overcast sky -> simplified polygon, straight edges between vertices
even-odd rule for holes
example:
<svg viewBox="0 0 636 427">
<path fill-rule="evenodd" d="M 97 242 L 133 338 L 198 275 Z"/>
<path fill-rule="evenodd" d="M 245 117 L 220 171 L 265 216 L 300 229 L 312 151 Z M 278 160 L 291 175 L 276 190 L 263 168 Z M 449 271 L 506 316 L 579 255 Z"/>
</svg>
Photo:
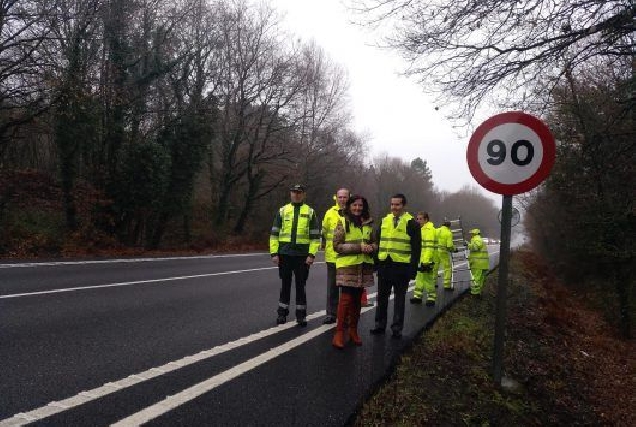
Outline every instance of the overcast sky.
<svg viewBox="0 0 636 427">
<path fill-rule="evenodd" d="M 384 153 L 410 161 L 418 156 L 426 160 L 432 172 L 435 185 L 439 190 L 456 191 L 466 184 L 479 188 L 499 205 L 500 196 L 482 189 L 472 178 L 465 160 L 465 152 L 471 129 L 453 129 L 451 122 L 445 118 L 451 109 L 439 104 L 440 110 L 436 112 L 432 96 L 424 93 L 423 88 L 413 81 L 399 75 L 406 65 L 397 54 L 372 46 L 374 36 L 361 28 L 350 23 L 352 17 L 340 0 L 270 0 L 271 4 L 284 15 L 284 25 L 292 32 L 306 41 L 313 38 L 332 59 L 347 69 L 350 82 L 350 104 L 354 118 L 355 129 L 371 136 L 371 156 Z"/>
</svg>

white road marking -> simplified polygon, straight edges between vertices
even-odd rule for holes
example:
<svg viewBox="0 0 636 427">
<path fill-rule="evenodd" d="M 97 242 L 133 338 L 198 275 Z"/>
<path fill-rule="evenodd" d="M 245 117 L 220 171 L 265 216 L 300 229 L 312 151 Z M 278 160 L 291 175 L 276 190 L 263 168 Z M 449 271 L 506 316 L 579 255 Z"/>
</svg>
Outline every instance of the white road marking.
<svg viewBox="0 0 636 427">
<path fill-rule="evenodd" d="M 163 400 L 111 425 L 111 427 L 122 427 L 137 426 L 150 421 L 226 383 L 256 368 L 277 357 L 334 328 L 334 325 L 322 325 L 317 328 L 259 355 L 178 393 L 167 397 Z M 375 307 L 361 307 L 361 313 L 365 313 Z M 369 298 L 375 297 L 377 293 L 368 294 Z M 407 292 L 413 290 L 414 287 L 410 286 Z M 389 299 L 393 299 L 395 295 L 391 294 Z M 319 313 L 325 314 L 325 310 Z"/>
<path fill-rule="evenodd" d="M 6 299 L 49 294 L 72 292 L 83 290 L 99 289 L 117 287 L 122 287 L 142 284 L 157 283 L 184 280 L 199 278 L 216 276 L 237 274 L 249 272 L 276 269 L 279 267 L 266 267 L 250 269 L 236 270 L 196 275 L 184 276 L 179 276 L 157 279 L 143 280 L 127 282 L 120 282 L 102 285 L 86 286 L 56 289 L 45 291 L 40 291 L 24 293 L 10 294 L 0 295 L 0 299 Z M 314 265 L 319 264 L 324 264 L 324 262 L 314 262 Z"/>
<path fill-rule="evenodd" d="M 130 263 L 153 262 L 183 260 L 210 259 L 221 258 L 244 257 L 261 256 L 269 253 L 264 252 L 258 253 L 250 253 L 234 254 L 216 255 L 194 256 L 170 257 L 154 257 L 122 259 L 98 260 L 76 261 L 42 262 L 16 263 L 0 264 L 0 269 L 7 268 L 24 268 L 50 266 L 71 265 L 103 264 L 118 263 Z"/>
<path fill-rule="evenodd" d="M 124 378 L 119 380 L 107 383 L 91 390 L 83 391 L 72 397 L 59 401 L 53 401 L 48 404 L 25 413 L 19 413 L 10 418 L 0 420 L 0 427 L 17 426 L 40 420 L 110 394 L 181 368 L 249 344 L 280 332 L 297 327 L 295 322 L 288 323 L 260 331 L 256 333 L 200 352 Z M 307 320 L 312 320 L 326 315 L 325 309 L 307 316 Z M 361 308 L 361 313 L 372 310 L 374 306 Z M 321 333 L 336 326 L 332 325 L 320 326 L 325 329 Z M 374 298 L 377 293 L 368 294 L 369 299 Z M 289 342 L 283 345 L 289 345 Z"/>
<path fill-rule="evenodd" d="M 81 392 L 74 396 L 60 401 L 53 401 L 48 404 L 25 413 L 18 413 L 11 417 L 0 421 L 0 427 L 20 426 L 40 420 L 110 394 L 184 367 L 246 345 L 296 326 L 292 321 L 285 324 L 263 330 L 259 332 L 163 365 L 124 378 L 116 381 L 107 383 L 100 387 Z M 255 368 L 331 329 L 335 325 L 322 325 L 305 334 L 285 343 L 183 391 L 151 406 L 116 423 L 115 426 L 126 426 L 137 425 L 151 420 Z M 325 309 L 308 315 L 306 320 L 312 320 L 326 314 Z M 375 306 L 361 307 L 361 313 L 365 313 L 375 308 Z M 368 294 L 369 300 L 377 296 L 377 292 Z M 409 286 L 407 292 L 413 291 L 414 286 Z M 238 272 L 251 271 L 260 269 L 240 270 Z M 395 297 L 392 293 L 389 300 Z M 269 267 L 263 269 L 269 269 L 278 267 Z M 225 272 L 216 274 L 229 274 Z M 464 262 L 457 265 L 467 264 Z"/>
<path fill-rule="evenodd" d="M 299 346 L 331 329 L 333 325 L 321 325 L 321 326 L 283 344 L 235 366 L 232 368 L 171 396 L 167 397 L 163 400 L 111 425 L 112 427 L 133 426 L 147 422 L 212 390 L 227 382 L 232 380 Z"/>
</svg>

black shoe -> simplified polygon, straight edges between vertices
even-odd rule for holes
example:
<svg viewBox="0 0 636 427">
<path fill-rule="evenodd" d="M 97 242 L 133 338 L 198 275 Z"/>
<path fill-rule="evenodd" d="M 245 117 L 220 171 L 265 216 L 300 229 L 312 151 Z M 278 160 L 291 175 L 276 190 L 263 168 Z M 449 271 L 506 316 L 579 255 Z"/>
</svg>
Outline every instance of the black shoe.
<svg viewBox="0 0 636 427">
<path fill-rule="evenodd" d="M 446 291 L 450 291 L 450 292 L 454 291 L 454 288 L 452 287 L 444 287 L 445 292 Z"/>
<path fill-rule="evenodd" d="M 380 327 L 376 327 L 372 329 L 371 328 L 370 333 L 374 335 L 383 334 L 385 333 L 385 328 Z"/>
<path fill-rule="evenodd" d="M 297 321 L 298 326 L 302 327 L 306 327 L 307 326 L 307 322 L 306 318 L 298 318 Z"/>
<path fill-rule="evenodd" d="M 286 323 L 286 316 L 279 315 L 276 320 L 277 325 L 283 324 Z"/>
<path fill-rule="evenodd" d="M 393 331 L 392 334 L 392 338 L 397 339 L 403 338 L 402 337 L 402 332 L 400 331 Z"/>
<path fill-rule="evenodd" d="M 413 297 L 411 298 L 410 299 L 410 303 L 413 304 L 422 304 L 422 300 L 421 298 Z"/>
<path fill-rule="evenodd" d="M 328 316 L 323 320 L 322 324 L 331 324 L 336 323 L 336 319 L 334 317 Z"/>
<path fill-rule="evenodd" d="M 435 300 L 427 300 L 426 302 L 426 306 L 435 306 Z"/>
</svg>

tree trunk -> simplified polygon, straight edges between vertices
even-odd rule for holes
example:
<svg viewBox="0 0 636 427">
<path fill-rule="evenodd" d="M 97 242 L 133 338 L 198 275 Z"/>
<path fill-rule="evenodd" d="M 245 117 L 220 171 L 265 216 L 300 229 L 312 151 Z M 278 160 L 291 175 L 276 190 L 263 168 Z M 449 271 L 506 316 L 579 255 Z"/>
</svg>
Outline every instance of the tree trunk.
<svg viewBox="0 0 636 427">
<path fill-rule="evenodd" d="M 72 148 L 70 153 L 63 153 L 61 156 L 61 182 L 66 220 L 67 229 L 70 231 L 75 231 L 78 225 L 77 221 L 76 210 L 74 201 L 73 192 L 75 173 L 74 156 Z M 64 151 L 68 150 L 68 146 Z"/>
</svg>

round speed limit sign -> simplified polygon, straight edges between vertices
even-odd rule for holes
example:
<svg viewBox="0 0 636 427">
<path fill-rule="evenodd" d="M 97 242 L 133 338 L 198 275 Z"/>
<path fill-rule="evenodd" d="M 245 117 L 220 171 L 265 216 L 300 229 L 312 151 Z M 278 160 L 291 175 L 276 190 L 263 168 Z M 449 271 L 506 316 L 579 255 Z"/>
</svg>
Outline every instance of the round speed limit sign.
<svg viewBox="0 0 636 427">
<path fill-rule="evenodd" d="M 492 192 L 505 195 L 512 195 L 526 192 L 537 186 L 549 175 L 555 160 L 555 145 L 554 138 L 546 125 L 541 121 L 533 116 L 520 112 L 506 112 L 489 118 L 480 125 L 471 136 L 468 146 L 466 155 L 469 168 L 472 175 L 481 186 Z"/>
</svg>

